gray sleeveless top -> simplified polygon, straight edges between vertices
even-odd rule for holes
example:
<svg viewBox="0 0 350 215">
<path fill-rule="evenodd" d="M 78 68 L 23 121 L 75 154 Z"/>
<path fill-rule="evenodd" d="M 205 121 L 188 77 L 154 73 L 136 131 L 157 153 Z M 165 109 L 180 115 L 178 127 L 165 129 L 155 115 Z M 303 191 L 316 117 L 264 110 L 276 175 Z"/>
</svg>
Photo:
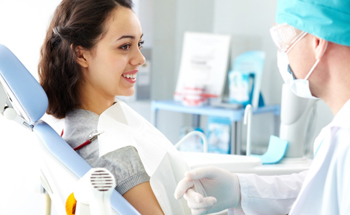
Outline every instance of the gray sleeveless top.
<svg viewBox="0 0 350 215">
<path fill-rule="evenodd" d="M 101 157 L 99 157 L 99 147 L 97 141 L 94 141 L 78 150 L 77 153 L 93 167 L 102 167 L 108 169 L 114 176 L 116 180 L 116 190 L 122 195 L 136 185 L 149 181 L 150 177 L 147 174 L 135 147 L 131 146 L 124 147 L 112 152 L 108 153 Z M 77 109 L 68 113 L 65 118 L 65 125 L 63 139 L 73 148 L 77 147 L 89 139 L 89 135 L 96 132 L 99 118 L 99 115 L 87 110 Z"/>
</svg>

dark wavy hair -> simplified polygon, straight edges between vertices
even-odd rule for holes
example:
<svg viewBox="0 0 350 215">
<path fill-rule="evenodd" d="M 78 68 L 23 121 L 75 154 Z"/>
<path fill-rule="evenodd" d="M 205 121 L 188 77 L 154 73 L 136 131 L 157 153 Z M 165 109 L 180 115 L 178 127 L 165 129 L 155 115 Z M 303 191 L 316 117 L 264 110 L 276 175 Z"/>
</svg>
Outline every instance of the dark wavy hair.
<svg viewBox="0 0 350 215">
<path fill-rule="evenodd" d="M 133 4 L 131 0 L 63 0 L 56 9 L 49 27 L 46 34 L 46 37 L 40 51 L 40 59 L 38 67 L 39 79 L 41 85 L 47 94 L 49 102 L 47 113 L 59 119 L 64 118 L 68 112 L 80 106 L 80 101 L 78 91 L 78 85 L 82 78 L 82 71 L 80 66 L 76 61 L 75 47 L 80 46 L 86 49 L 91 50 L 107 30 L 105 26 L 106 21 L 115 9 L 120 6 L 132 9 Z"/>
</svg>

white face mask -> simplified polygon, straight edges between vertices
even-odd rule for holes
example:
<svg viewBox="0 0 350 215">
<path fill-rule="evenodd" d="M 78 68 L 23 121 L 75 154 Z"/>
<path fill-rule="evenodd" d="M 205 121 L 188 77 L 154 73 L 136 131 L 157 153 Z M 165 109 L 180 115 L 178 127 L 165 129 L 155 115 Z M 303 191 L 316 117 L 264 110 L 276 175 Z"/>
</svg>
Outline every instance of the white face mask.
<svg viewBox="0 0 350 215">
<path fill-rule="evenodd" d="M 313 99 L 317 99 L 317 97 L 312 96 L 309 85 L 308 77 L 309 77 L 317 65 L 319 63 L 320 59 L 318 59 L 311 69 L 310 71 L 305 78 L 306 79 L 296 79 L 296 78 L 290 67 L 288 58 L 287 56 L 284 52 L 278 51 L 277 55 L 278 67 L 282 77 L 284 81 L 289 87 L 294 94 L 300 97 Z"/>
</svg>

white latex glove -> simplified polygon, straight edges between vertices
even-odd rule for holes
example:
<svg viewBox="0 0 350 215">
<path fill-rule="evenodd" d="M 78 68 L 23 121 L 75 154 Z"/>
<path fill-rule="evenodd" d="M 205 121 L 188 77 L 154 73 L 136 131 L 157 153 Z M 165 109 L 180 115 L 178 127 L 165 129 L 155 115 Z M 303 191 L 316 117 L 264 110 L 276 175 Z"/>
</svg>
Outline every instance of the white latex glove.
<svg viewBox="0 0 350 215">
<path fill-rule="evenodd" d="M 230 172 L 216 167 L 206 167 L 202 168 L 198 168 L 187 172 L 182 180 L 178 184 L 174 194 L 176 199 L 179 199 L 183 197 L 187 200 L 188 205 L 193 215 L 205 214 L 224 210 L 224 209 L 236 207 L 240 205 L 240 189 L 239 180 L 236 174 Z"/>
</svg>

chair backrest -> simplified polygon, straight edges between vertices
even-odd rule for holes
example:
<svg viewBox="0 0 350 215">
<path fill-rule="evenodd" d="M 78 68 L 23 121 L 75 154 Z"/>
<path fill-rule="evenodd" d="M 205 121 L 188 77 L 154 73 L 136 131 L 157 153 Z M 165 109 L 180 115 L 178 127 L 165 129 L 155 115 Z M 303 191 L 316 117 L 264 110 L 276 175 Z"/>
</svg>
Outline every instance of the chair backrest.
<svg viewBox="0 0 350 215">
<path fill-rule="evenodd" d="M 0 113 L 3 114 L 9 109 L 14 109 L 17 118 L 20 118 L 25 123 L 20 123 L 34 132 L 38 139 L 38 150 L 41 150 L 42 159 L 41 174 L 40 178 L 43 186 L 49 193 L 59 214 L 66 214 L 64 208 L 65 202 L 67 197 L 74 189 L 75 183 L 91 169 L 91 166 L 83 159 L 46 123 L 40 119 L 44 115 L 48 105 L 48 99 L 44 91 L 38 82 L 10 50 L 5 46 L 0 44 Z M 111 204 L 116 213 L 121 214 L 139 214 L 121 195 L 114 190 L 111 199 Z"/>
<path fill-rule="evenodd" d="M 46 95 L 43 89 L 31 74 L 27 70 L 24 66 L 10 50 L 6 47 L 0 44 L 0 82 L 8 96 L 9 103 L 7 102 L 8 105 L 12 105 L 15 110 L 19 112 L 17 113 L 27 121 L 29 125 L 33 125 L 37 121 L 43 116 L 47 108 L 48 104 L 48 100 Z"/>
</svg>

